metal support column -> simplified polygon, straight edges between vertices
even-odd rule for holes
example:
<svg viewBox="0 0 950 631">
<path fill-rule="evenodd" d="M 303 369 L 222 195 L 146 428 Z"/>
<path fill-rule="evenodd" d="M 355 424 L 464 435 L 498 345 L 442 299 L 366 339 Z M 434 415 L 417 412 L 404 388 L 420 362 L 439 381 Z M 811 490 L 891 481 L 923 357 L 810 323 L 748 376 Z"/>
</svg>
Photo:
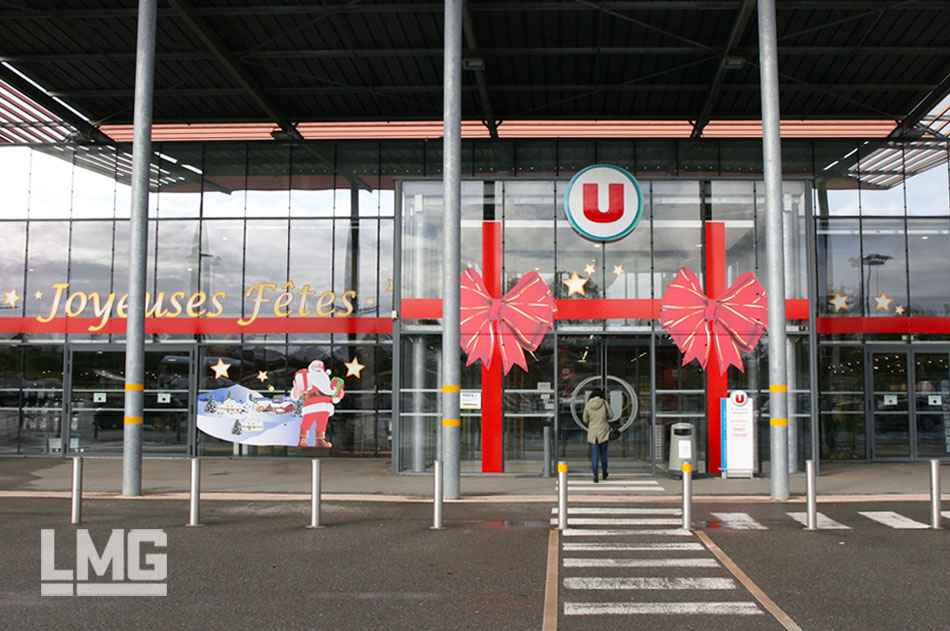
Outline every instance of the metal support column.
<svg viewBox="0 0 950 631">
<path fill-rule="evenodd" d="M 758 0 L 759 58 L 762 108 L 764 175 L 766 194 L 766 230 L 768 258 L 767 282 L 768 302 L 770 407 L 771 477 L 771 498 L 777 500 L 786 500 L 789 496 L 787 387 L 786 368 L 786 328 L 784 251 L 782 191 L 782 175 L 776 23 L 774 0 Z"/>
<path fill-rule="evenodd" d="M 128 309 L 126 337 L 123 461 L 123 496 L 139 496 L 142 491 L 142 435 L 144 388 L 145 292 L 146 279 L 148 208 L 154 75 L 156 16 L 157 0 L 139 0 L 134 102 L 133 157 L 131 185 L 131 204 L 128 297 Z"/>
<path fill-rule="evenodd" d="M 461 193 L 461 78 L 462 0 L 446 0 L 445 7 L 443 184 L 444 194 L 443 248 L 444 258 L 442 285 L 443 315 L 442 352 L 443 357 L 442 378 L 442 446 L 441 459 L 444 464 L 444 494 L 446 499 L 458 499 L 460 495 L 460 445 L 461 441 L 460 400 L 460 279 Z"/>
</svg>

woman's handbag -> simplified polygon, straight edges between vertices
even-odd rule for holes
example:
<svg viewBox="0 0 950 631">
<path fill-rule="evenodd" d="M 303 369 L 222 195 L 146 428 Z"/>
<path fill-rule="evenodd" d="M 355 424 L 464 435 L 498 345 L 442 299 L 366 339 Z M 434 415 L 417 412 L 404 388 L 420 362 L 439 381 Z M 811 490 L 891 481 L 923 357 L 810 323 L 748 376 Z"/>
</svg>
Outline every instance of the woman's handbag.
<svg viewBox="0 0 950 631">
<path fill-rule="evenodd" d="M 621 435 L 620 429 L 615 426 L 611 424 L 610 427 L 610 432 L 608 440 L 611 441 L 618 439 Z"/>
</svg>

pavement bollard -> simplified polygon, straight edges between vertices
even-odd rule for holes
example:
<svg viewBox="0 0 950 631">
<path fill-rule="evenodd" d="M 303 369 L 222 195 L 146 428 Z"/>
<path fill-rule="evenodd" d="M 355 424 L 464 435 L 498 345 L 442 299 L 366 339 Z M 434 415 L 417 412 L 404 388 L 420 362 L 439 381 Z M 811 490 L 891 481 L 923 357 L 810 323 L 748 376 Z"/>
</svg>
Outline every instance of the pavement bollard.
<svg viewBox="0 0 950 631">
<path fill-rule="evenodd" d="M 81 456 L 73 457 L 72 477 L 72 490 L 71 521 L 72 524 L 81 524 L 81 519 L 82 479 L 83 475 L 83 465 Z"/>
<path fill-rule="evenodd" d="M 200 526 L 199 519 L 200 474 L 200 460 L 197 458 L 191 458 L 191 465 L 190 501 L 189 520 L 187 526 L 192 527 Z"/>
<path fill-rule="evenodd" d="M 543 472 L 543 477 L 548 478 L 552 477 L 552 469 L 551 465 L 552 461 L 552 429 L 549 425 L 543 428 L 543 455 L 544 459 Z"/>
<path fill-rule="evenodd" d="M 683 503 L 682 508 L 682 528 L 687 531 L 691 530 L 692 517 L 691 508 L 692 488 L 691 490 L 692 476 L 692 465 L 685 461 L 682 465 L 682 499 Z"/>
<path fill-rule="evenodd" d="M 567 480 L 568 466 L 566 462 L 559 462 L 557 466 L 558 476 L 558 523 L 557 530 L 563 531 L 567 529 Z"/>
<path fill-rule="evenodd" d="M 816 469 L 814 460 L 806 460 L 807 506 L 806 530 L 817 530 L 817 508 Z"/>
<path fill-rule="evenodd" d="M 324 527 L 320 523 L 321 482 L 320 461 L 317 459 L 312 459 L 311 484 L 311 520 L 307 528 L 315 529 Z"/>
<path fill-rule="evenodd" d="M 434 473 L 433 526 L 429 529 L 436 530 L 443 530 L 442 508 L 443 492 L 443 485 L 442 460 L 434 460 Z"/>
<path fill-rule="evenodd" d="M 940 466 L 940 461 L 936 459 L 930 460 L 931 482 L 931 525 L 932 529 L 941 529 L 941 499 Z"/>
</svg>

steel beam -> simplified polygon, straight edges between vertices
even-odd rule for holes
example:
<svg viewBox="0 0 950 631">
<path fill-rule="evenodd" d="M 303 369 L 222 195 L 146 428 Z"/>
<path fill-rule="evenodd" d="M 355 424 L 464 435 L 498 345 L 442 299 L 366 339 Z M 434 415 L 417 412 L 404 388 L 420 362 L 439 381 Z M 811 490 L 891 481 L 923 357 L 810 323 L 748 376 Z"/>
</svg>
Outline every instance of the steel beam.
<svg viewBox="0 0 950 631">
<path fill-rule="evenodd" d="M 717 106 L 721 96 L 726 75 L 731 71 L 727 66 L 727 60 L 731 55 L 733 50 L 739 43 L 745 32 L 755 4 L 755 0 L 744 0 L 725 46 L 720 57 L 718 68 L 702 110 L 695 123 L 690 138 L 701 138 L 704 129 L 710 120 L 713 108 Z"/>
<path fill-rule="evenodd" d="M 477 69 L 473 71 L 475 75 L 479 98 L 484 116 L 484 121 L 492 139 L 498 140 L 498 130 L 487 86 L 484 69 Z M 471 55 L 481 57 L 473 22 L 469 9 L 469 0 L 463 0 L 463 29 L 466 45 Z"/>
<path fill-rule="evenodd" d="M 278 104 L 270 97 L 237 57 L 191 4 L 186 0 L 170 0 L 171 4 L 178 14 L 232 76 L 267 115 L 292 139 L 303 140 L 296 128 L 282 112 Z"/>
</svg>

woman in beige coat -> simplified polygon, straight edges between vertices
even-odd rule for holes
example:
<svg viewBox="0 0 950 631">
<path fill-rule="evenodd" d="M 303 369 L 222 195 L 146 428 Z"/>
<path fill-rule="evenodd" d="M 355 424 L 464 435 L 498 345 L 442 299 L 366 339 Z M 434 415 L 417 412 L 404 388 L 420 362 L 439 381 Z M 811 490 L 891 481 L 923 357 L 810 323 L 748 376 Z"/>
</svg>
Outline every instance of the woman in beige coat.
<svg viewBox="0 0 950 631">
<path fill-rule="evenodd" d="M 613 413 L 605 399 L 603 389 L 597 388 L 592 391 L 584 409 L 583 418 L 588 427 L 587 440 L 590 444 L 593 475 L 593 482 L 598 483 L 598 459 L 601 464 L 602 475 L 604 480 L 608 479 L 607 460 L 607 451 L 610 432 L 609 419 L 613 418 Z"/>
</svg>

